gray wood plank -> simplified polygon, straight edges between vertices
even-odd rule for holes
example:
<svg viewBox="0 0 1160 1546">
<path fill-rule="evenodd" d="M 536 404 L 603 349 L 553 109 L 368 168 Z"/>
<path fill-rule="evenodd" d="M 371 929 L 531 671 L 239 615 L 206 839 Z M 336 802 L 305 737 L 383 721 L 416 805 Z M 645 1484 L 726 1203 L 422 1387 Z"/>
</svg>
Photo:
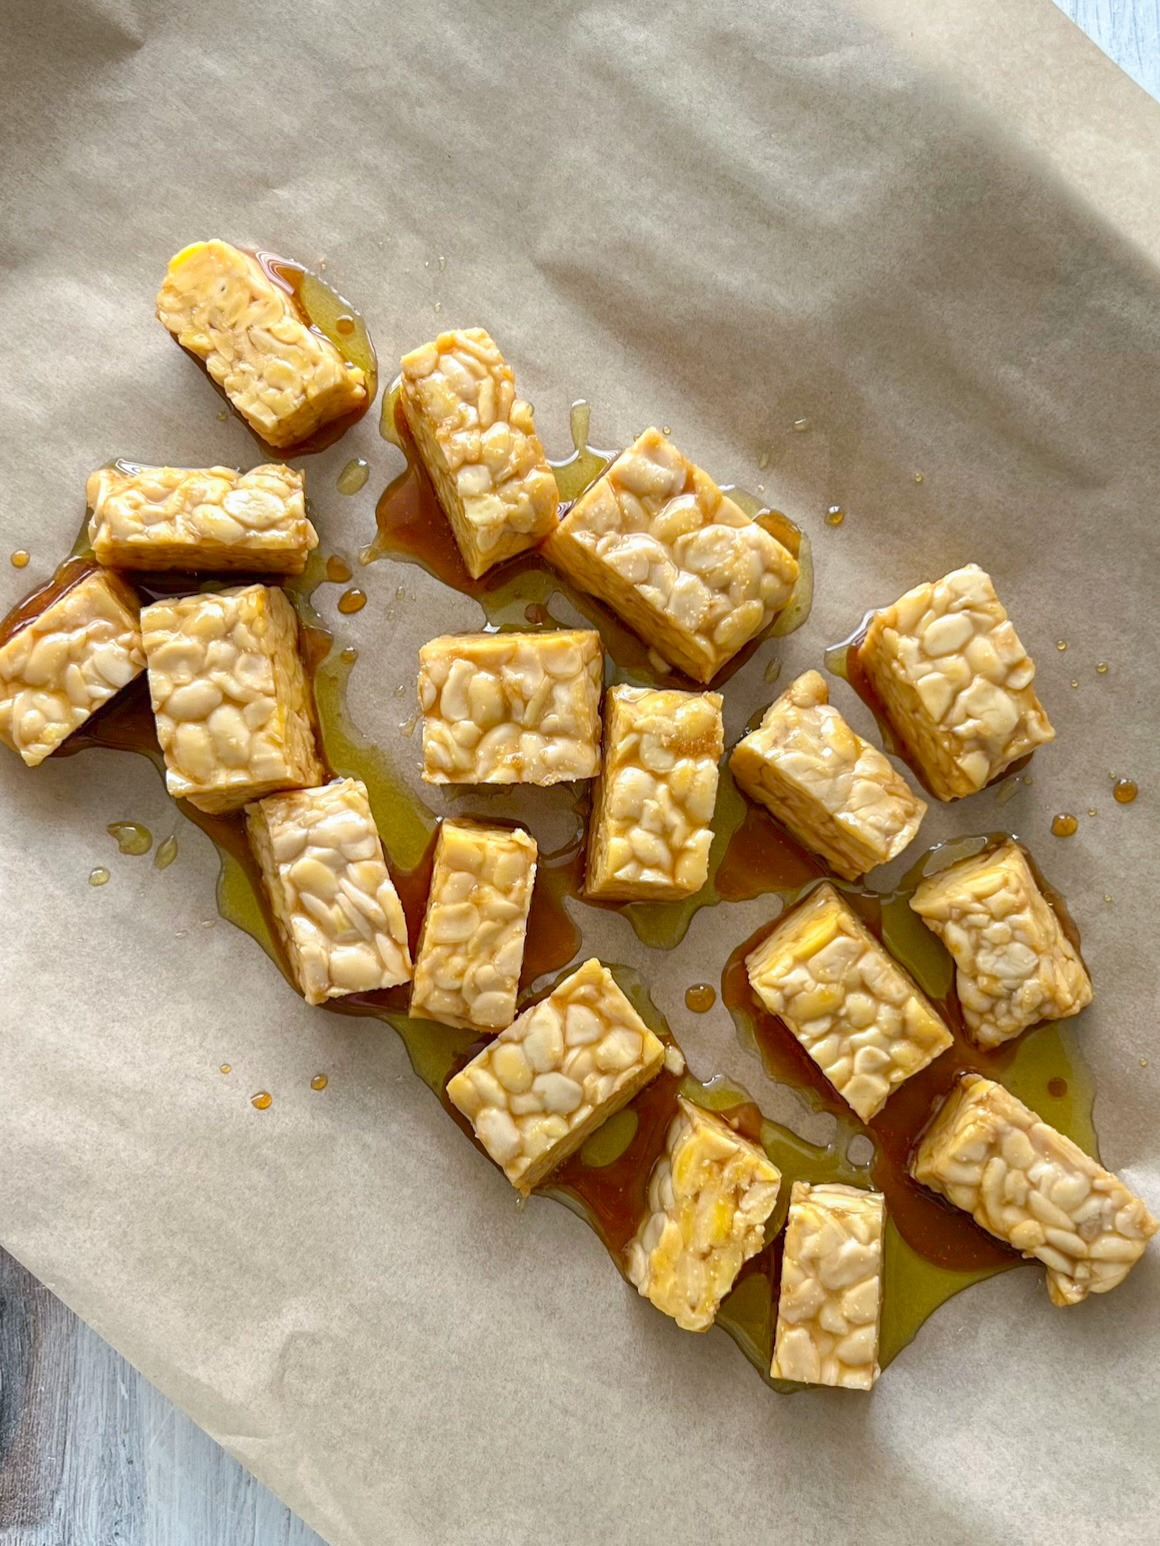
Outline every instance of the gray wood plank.
<svg viewBox="0 0 1160 1546">
<path fill-rule="evenodd" d="M 1160 0 L 1056 0 L 1062 9 L 1141 86 L 1160 99 Z"/>
<path fill-rule="evenodd" d="M 322 1546 L 318 1537 L 11 1258 L 0 1251 L 0 1546 Z M 1160 0 L 1055 0 L 1140 85 L 1160 98 Z"/>
</svg>

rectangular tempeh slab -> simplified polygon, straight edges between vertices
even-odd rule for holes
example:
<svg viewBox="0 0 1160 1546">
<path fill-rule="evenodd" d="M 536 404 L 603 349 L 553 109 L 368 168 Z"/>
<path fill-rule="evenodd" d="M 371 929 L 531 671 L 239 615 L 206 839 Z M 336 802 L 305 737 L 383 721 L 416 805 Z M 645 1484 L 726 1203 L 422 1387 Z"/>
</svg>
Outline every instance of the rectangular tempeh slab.
<svg viewBox="0 0 1160 1546">
<path fill-rule="evenodd" d="M 878 1347 L 881 1308 L 885 1196 L 834 1183 L 816 1184 L 794 1182 L 786 1228 L 772 1377 L 811 1384 L 869 1390 L 879 1376 Z"/>
<path fill-rule="evenodd" d="M 699 682 L 706 683 L 787 604 L 800 570 L 795 558 L 655 428 L 649 428 L 575 502 L 545 546 L 550 560 L 573 582 L 605 603 L 666 659 Z"/>
<path fill-rule="evenodd" d="M 441 824 L 434 859 L 430 889 L 416 961 L 410 1011 L 453 1026 L 499 1031 L 512 1023 L 514 1016 L 537 863 L 537 844 L 527 831 L 486 825 L 478 822 L 445 819 Z"/>
<path fill-rule="evenodd" d="M 859 736 L 829 702 L 828 688 L 820 673 L 811 670 L 797 679 L 769 708 L 757 729 L 745 736 L 731 753 L 730 766 L 737 784 L 748 796 L 764 806 L 807 847 L 821 856 L 836 873 L 852 881 L 903 852 L 913 838 L 927 808 L 879 750 Z"/>
<path fill-rule="evenodd" d="M 317 753 L 309 689 L 299 651 L 297 615 L 283 591 L 270 587 L 253 585 L 155 602 L 141 611 L 142 630 L 152 700 L 169 792 L 208 812 L 225 812 L 282 789 L 319 785 L 326 775 Z"/>
<path fill-rule="evenodd" d="M 204 361 L 209 374 L 259 436 L 272 447 L 289 447 L 309 437 L 322 425 L 354 411 L 366 402 L 367 390 L 363 370 L 345 360 L 336 347 L 302 320 L 290 294 L 270 277 L 256 257 L 219 239 L 188 245 L 171 259 L 157 301 L 157 316 L 182 347 Z"/>
<path fill-rule="evenodd" d="M 524 1012 L 447 1084 L 447 1096 L 472 1124 L 477 1138 L 514 1186 L 526 1194 L 582 1144 L 588 1135 L 629 1100 L 662 1069 L 665 1048 L 640 1018 L 603 964 L 590 958 L 547 997 Z"/>
<path fill-rule="evenodd" d="M 281 465 L 262 465 L 243 473 L 228 467 L 197 469 L 144 466 L 121 462 L 92 472 L 85 489 L 91 513 L 87 530 L 98 563 L 112 567 L 145 571 L 176 569 L 194 572 L 249 571 L 300 575 L 319 539 L 306 514 L 302 473 Z"/>
<path fill-rule="evenodd" d="M 531 405 L 516 397 L 514 374 L 484 328 L 449 331 L 403 357 L 401 364 L 400 399 L 407 422 L 471 576 L 478 578 L 496 564 L 534 545 L 556 527 L 559 498 L 556 482 L 535 430 Z"/>
<path fill-rule="evenodd" d="M 295 978 L 308 1003 L 319 1004 L 338 996 L 387 988 L 411 979 L 411 969 L 406 920 L 387 867 L 364 784 L 348 777 L 321 787 L 273 794 L 247 807 L 247 831 Z"/>
<path fill-rule="evenodd" d="M 679 1097 L 678 1112 L 669 1125 L 665 1149 L 655 1163 L 648 1182 L 648 1208 L 627 1251 L 627 1274 L 640 1293 L 687 1331 L 707 1331 L 744 1263 L 764 1245 L 764 1226 L 776 1204 L 782 1175 L 758 1145 L 734 1132 L 721 1118 Z"/>
<path fill-rule="evenodd" d="M 584 888 L 588 896 L 626 900 L 680 898 L 695 893 L 706 882 L 723 737 L 720 695 L 614 686 L 605 694 L 603 767 L 593 800 Z"/>
<path fill-rule="evenodd" d="M 57 580 L 19 606 L 0 628 L 0 735 L 30 767 L 38 765 L 95 712 L 144 669 L 138 599 L 130 587 L 116 576 L 91 568 L 86 572 L 76 560 L 76 577 L 63 565 Z"/>
<path fill-rule="evenodd" d="M 913 981 L 864 926 L 833 886 L 825 883 L 789 913 L 745 960 L 750 983 L 764 1005 L 783 1020 L 843 1098 L 865 1123 L 879 1111 L 893 1090 L 952 1044 L 952 1035 Z"/>
<path fill-rule="evenodd" d="M 434 783 L 527 783 L 543 785 L 596 776 L 600 765 L 600 699 L 603 682 L 603 654 L 599 633 L 586 630 L 558 630 L 533 633 L 474 634 L 438 637 L 421 648 L 418 688 L 423 730 L 424 780 Z"/>
<path fill-rule="evenodd" d="M 943 941 L 955 960 L 957 992 L 969 1032 L 980 1047 L 994 1048 L 1040 1020 L 1065 1018 L 1076 1014 L 1092 1000 L 1092 986 L 1082 960 L 1067 937 L 1052 906 L 1040 890 L 1025 856 L 1017 844 L 1008 840 L 995 849 L 953 865 L 921 881 L 909 905 Z"/>
<path fill-rule="evenodd" d="M 904 752 L 931 792 L 940 800 L 952 800 L 980 790 L 1009 765 L 1054 738 L 1054 731 L 1033 687 L 1035 669 L 997 597 L 989 575 L 972 563 L 933 583 L 918 585 L 889 607 L 872 613 L 856 656 Z"/>
<path fill-rule="evenodd" d="M 1090 1293 L 1104 1293 L 1121 1283 L 1159 1227 L 1142 1201 L 1073 1142 L 1047 1124 L 1005 1088 L 976 1074 L 963 1075 L 926 1130 L 910 1166 L 913 1176 L 968 1213 L 983 1228 L 1047 1267 L 1047 1289 L 1052 1302 L 1060 1306 L 1078 1303 Z"/>
</svg>

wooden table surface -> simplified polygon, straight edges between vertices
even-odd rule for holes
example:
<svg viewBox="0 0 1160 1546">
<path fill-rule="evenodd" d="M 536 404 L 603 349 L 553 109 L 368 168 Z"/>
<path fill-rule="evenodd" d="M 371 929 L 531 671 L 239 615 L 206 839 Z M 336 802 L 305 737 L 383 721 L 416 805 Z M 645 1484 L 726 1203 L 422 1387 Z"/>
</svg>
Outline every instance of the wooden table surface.
<svg viewBox="0 0 1160 1546">
<path fill-rule="evenodd" d="M 323 1546 L 318 1537 L 17 1263 L 0 1250 L 0 1546 Z M 1140 84 L 1160 99 L 1160 0 L 1056 0 L 1065 11 Z"/>
</svg>

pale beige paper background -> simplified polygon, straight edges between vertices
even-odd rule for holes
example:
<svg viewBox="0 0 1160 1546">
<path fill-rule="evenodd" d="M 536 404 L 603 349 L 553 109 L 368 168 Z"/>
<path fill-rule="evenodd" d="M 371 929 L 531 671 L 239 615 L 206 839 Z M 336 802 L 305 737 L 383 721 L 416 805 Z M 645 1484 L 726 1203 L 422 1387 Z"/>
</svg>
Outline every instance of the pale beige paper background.
<svg viewBox="0 0 1160 1546">
<path fill-rule="evenodd" d="M 366 310 L 386 361 L 444 324 L 486 322 L 516 363 L 551 451 L 565 451 L 568 402 L 590 397 L 596 439 L 614 443 L 654 420 L 722 479 L 758 484 L 813 534 L 820 584 L 811 623 L 783 645 L 766 645 L 728 687 L 731 733 L 765 697 L 769 657 L 802 670 L 871 605 L 969 558 L 989 566 L 1040 666 L 1042 692 L 1061 734 L 1002 817 L 988 794 L 929 821 L 923 837 L 1015 824 L 1074 903 L 1099 991 L 1082 1029 L 1097 1076 L 1104 1157 L 1159 1205 L 1153 919 L 1159 902 L 1155 500 L 1160 480 L 1160 114 L 1042 0 L 944 7 L 921 0 L 630 7 L 229 4 L 163 8 L 117 0 L 57 6 L 8 1 L 1 67 L 5 446 L 0 548 L 30 547 L 33 566 L 1 581 L 5 603 L 50 570 L 81 518 L 84 473 L 109 457 L 253 464 L 256 448 L 151 316 L 165 258 L 186 240 L 216 233 L 317 261 Z M 4 988 L 0 1045 L 0 1240 L 333 1542 L 878 1540 L 898 1543 L 1147 1539 L 1156 1487 L 1156 1253 L 1110 1298 L 1060 1313 L 1031 1269 L 990 1282 L 942 1310 L 891 1368 L 873 1398 L 771 1395 L 724 1336 L 688 1337 L 631 1295 L 581 1223 L 542 1200 L 518 1215 L 509 1188 L 453 1130 L 386 1029 L 306 1009 L 250 940 L 213 919 L 214 852 L 180 818 L 181 859 L 163 875 L 114 853 L 104 824 L 129 816 L 164 834 L 176 818 L 144 761 L 89 754 L 29 772 L 3 757 Z M 431 631 L 477 624 L 474 603 L 433 589 L 416 570 L 382 563 L 365 574 L 372 603 L 341 630 L 360 647 L 353 711 L 398 766 L 412 767 L 417 747 L 404 736 L 416 644 Z M 649 956 L 615 915 L 584 919 L 590 948 L 640 967 L 700 1073 L 724 1068 L 782 1110 L 721 1013 L 693 1020 L 680 998 L 770 911 L 759 903 L 701 914 L 677 957 Z M 351 552 L 369 535 L 374 494 L 400 465 L 369 419 L 308 471 L 327 549 Z M 338 467 L 357 452 L 375 471 L 355 500 L 333 492 Z M 1068 844 L 1047 835 L 1052 813 L 1099 807 Z M 1109 768 L 1137 777 L 1143 795 L 1129 810 L 1110 802 Z M 542 838 L 560 827 L 551 798 L 523 807 Z M 851 512 L 839 531 L 821 521 L 835 501 Z M 98 862 L 114 871 L 103 891 L 85 885 Z M 258 1087 L 276 1094 L 267 1114 L 247 1105 Z"/>
</svg>

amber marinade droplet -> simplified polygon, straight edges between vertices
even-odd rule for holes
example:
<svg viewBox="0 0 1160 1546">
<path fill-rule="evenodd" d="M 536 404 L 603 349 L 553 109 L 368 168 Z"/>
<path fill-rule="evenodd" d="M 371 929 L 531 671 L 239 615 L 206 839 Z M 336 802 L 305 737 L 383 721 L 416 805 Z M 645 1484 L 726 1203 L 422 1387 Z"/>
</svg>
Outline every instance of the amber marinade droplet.
<svg viewBox="0 0 1160 1546">
<path fill-rule="evenodd" d="M 360 611 L 366 604 L 368 599 L 364 591 L 355 587 L 344 592 L 337 602 L 337 607 L 340 612 L 348 615 Z"/>
<path fill-rule="evenodd" d="M 10 556 L 10 561 L 13 567 L 20 569 L 27 567 L 30 561 L 30 555 L 28 551 L 19 549 L 12 552 Z"/>
<path fill-rule="evenodd" d="M 269 1108 L 272 1103 L 272 1097 L 270 1093 L 265 1091 L 260 1091 L 251 1097 L 251 1102 L 252 1106 L 259 1110 L 264 1110 Z"/>
<path fill-rule="evenodd" d="M 1053 835 L 1063 838 L 1074 835 L 1078 828 L 1078 821 L 1074 815 L 1067 813 L 1060 813 L 1053 818 L 1051 824 L 1051 831 Z"/>
<path fill-rule="evenodd" d="M 319 1073 L 312 1078 L 310 1085 L 312 1090 L 319 1091 L 324 1090 L 328 1084 L 328 1076 L 323 1073 Z"/>
<path fill-rule="evenodd" d="M 339 492 L 345 495 L 353 495 L 364 487 L 369 477 L 369 465 L 365 459 L 356 457 L 347 462 L 337 478 L 337 487 Z"/>
<path fill-rule="evenodd" d="M 330 555 L 326 561 L 326 575 L 328 580 L 337 583 L 341 583 L 351 580 L 352 572 L 350 565 L 340 555 Z"/>
<path fill-rule="evenodd" d="M 835 527 L 841 525 L 845 519 L 845 511 L 839 506 L 835 505 L 828 508 L 825 519 L 828 524 Z"/>
<path fill-rule="evenodd" d="M 138 856 L 147 854 L 152 847 L 153 840 L 152 835 L 148 828 L 139 823 L 127 821 L 109 823 L 106 830 L 117 842 L 119 850 L 122 854 Z"/>
<path fill-rule="evenodd" d="M 169 867 L 177 858 L 179 845 L 176 836 L 171 834 L 159 843 L 154 858 L 154 869 L 163 870 Z"/>
<path fill-rule="evenodd" d="M 232 1070 L 232 1065 L 228 1063 L 224 1063 L 220 1065 L 220 1072 L 224 1075 L 228 1075 Z"/>
<path fill-rule="evenodd" d="M 95 887 L 99 887 L 105 885 L 110 878 L 110 873 L 108 869 L 103 867 L 97 867 L 90 872 L 89 879 L 90 886 Z"/>
<path fill-rule="evenodd" d="M 711 984 L 704 983 L 691 985 L 685 992 L 685 1005 L 691 1012 L 704 1013 L 711 1009 L 716 1001 L 716 991 Z"/>
<path fill-rule="evenodd" d="M 1117 803 L 1124 804 L 1132 803 L 1138 796 L 1138 788 L 1135 782 L 1126 778 L 1119 778 L 1113 786 L 1113 796 Z"/>
</svg>

